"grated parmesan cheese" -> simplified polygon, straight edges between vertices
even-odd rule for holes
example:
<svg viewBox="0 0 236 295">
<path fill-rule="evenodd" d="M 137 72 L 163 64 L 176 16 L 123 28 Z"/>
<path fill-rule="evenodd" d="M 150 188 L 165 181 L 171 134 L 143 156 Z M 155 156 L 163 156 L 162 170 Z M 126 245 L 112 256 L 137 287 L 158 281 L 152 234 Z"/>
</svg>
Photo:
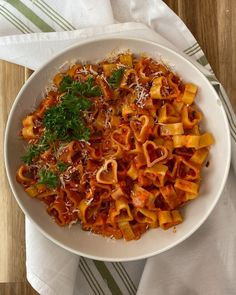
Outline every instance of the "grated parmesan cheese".
<svg viewBox="0 0 236 295">
<path fill-rule="evenodd" d="M 72 220 L 68 225 L 69 230 L 72 226 L 72 225 L 77 223 L 78 221 L 78 219 L 74 219 L 76 220 Z"/>
<path fill-rule="evenodd" d="M 63 175 L 62 176 L 61 174 L 59 178 L 63 188 L 65 188 L 65 183 Z"/>
<path fill-rule="evenodd" d="M 90 73 L 92 73 L 94 75 L 98 75 L 98 73 L 93 69 L 91 65 L 90 65 L 89 69 Z"/>
<path fill-rule="evenodd" d="M 92 203 L 93 199 L 92 197 L 91 199 L 87 200 L 85 200 L 85 202 L 88 206 Z"/>
<path fill-rule="evenodd" d="M 149 94 L 145 88 L 139 84 L 138 83 L 135 89 L 137 96 L 136 105 L 140 107 L 141 108 L 143 108 L 145 106 L 145 102 L 147 98 L 149 95 Z"/>
</svg>

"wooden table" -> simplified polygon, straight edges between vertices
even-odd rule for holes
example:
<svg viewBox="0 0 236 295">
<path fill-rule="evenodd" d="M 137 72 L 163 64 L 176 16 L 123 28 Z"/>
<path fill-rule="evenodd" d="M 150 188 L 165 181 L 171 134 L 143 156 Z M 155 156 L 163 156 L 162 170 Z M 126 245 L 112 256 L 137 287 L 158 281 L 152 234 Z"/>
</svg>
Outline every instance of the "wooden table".
<svg viewBox="0 0 236 295">
<path fill-rule="evenodd" d="M 203 49 L 216 75 L 225 87 L 236 112 L 236 29 L 236 4 L 235 0 L 164 0 L 183 20 L 196 38 Z M 0 152 L 0 180 L 1 194 L 0 217 L 1 217 L 0 228 L 0 294 L 7 295 L 28 295 L 37 294 L 27 282 L 25 268 L 24 220 L 23 214 L 16 203 L 10 189 L 6 178 L 3 161 L 3 148 L 1 145 Z M 1 119 L 0 130 L 1 142 L 3 142 L 4 128 L 9 111 L 14 100 L 25 80 L 29 75 L 29 71 L 19 66 L 2 61 L 0 63 L 0 101 Z"/>
</svg>

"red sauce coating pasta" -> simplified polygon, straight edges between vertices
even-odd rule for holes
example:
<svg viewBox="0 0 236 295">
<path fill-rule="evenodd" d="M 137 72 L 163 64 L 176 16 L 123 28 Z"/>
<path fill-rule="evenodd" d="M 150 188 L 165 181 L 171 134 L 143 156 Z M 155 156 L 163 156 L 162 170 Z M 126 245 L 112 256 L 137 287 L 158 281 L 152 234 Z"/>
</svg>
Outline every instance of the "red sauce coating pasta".
<svg viewBox="0 0 236 295">
<path fill-rule="evenodd" d="M 30 146 L 16 175 L 17 181 L 22 184 L 26 192 L 32 197 L 45 202 L 48 212 L 60 226 L 70 225 L 80 222 L 83 229 L 105 236 L 128 240 L 139 239 L 142 234 L 150 228 L 160 228 L 167 229 L 183 222 L 179 208 L 198 196 L 202 168 L 214 139 L 210 133 L 201 133 L 199 126 L 203 116 L 194 102 L 198 88 L 193 84 L 184 82 L 166 66 L 146 56 L 135 56 L 129 52 L 119 55 L 111 61 L 105 60 L 98 64 L 74 65 L 65 72 L 57 74 L 54 78 L 54 87 L 46 96 L 35 111 L 23 119 L 21 134 Z"/>
</svg>

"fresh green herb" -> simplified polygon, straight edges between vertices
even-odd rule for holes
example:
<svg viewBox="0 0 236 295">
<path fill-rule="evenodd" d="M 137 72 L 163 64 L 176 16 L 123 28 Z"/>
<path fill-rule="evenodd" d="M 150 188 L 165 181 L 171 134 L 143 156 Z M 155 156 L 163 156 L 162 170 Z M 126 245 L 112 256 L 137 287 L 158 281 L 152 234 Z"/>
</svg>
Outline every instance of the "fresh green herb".
<svg viewBox="0 0 236 295">
<path fill-rule="evenodd" d="M 67 109 L 68 109 L 74 113 L 78 113 L 77 114 L 81 111 L 88 110 L 91 106 L 92 105 L 91 101 L 84 97 L 77 98 L 79 97 L 69 93 L 67 93 L 62 97 L 61 106 Z"/>
<path fill-rule="evenodd" d="M 85 97 L 92 97 L 99 96 L 102 94 L 101 90 L 98 85 L 94 85 L 94 80 L 93 76 L 90 76 L 87 81 L 83 83 L 76 81 L 75 81 L 69 76 L 65 76 L 62 80 L 60 84 L 59 91 L 61 93 L 67 91 L 68 91 L 68 93 Z"/>
<path fill-rule="evenodd" d="M 68 87 L 71 87 L 71 85 L 73 81 L 74 80 L 70 77 L 72 76 L 65 76 L 62 80 L 59 87 L 59 92 L 62 93 L 66 91 Z"/>
<path fill-rule="evenodd" d="M 86 82 L 82 83 L 75 81 L 71 84 L 71 88 L 68 88 L 70 93 L 71 91 L 73 94 L 82 96 L 87 97 L 92 97 L 99 96 L 102 94 L 101 90 L 98 85 L 94 85 L 94 80 L 93 76 L 90 76 Z"/>
<path fill-rule="evenodd" d="M 65 163 L 59 161 L 57 164 L 58 169 L 60 172 L 64 172 L 68 167 L 69 165 Z"/>
<path fill-rule="evenodd" d="M 38 183 L 43 184 L 50 188 L 56 188 L 59 184 L 59 179 L 57 175 L 51 171 L 46 169 L 42 169 L 39 171 L 39 175 L 40 179 L 39 179 Z"/>
<path fill-rule="evenodd" d="M 90 129 L 85 126 L 81 112 L 90 109 L 92 102 L 85 97 L 92 97 L 101 95 L 101 89 L 96 85 L 94 85 L 94 79 L 91 75 L 85 83 L 76 82 L 69 76 L 65 76 L 62 81 L 59 88 L 59 92 L 67 92 L 62 97 L 60 103 L 46 110 L 44 117 L 43 123 L 46 128 L 46 130 L 38 143 L 31 146 L 22 158 L 23 162 L 29 165 L 36 158 L 43 152 L 47 150 L 57 140 L 65 141 L 78 140 L 83 140 L 88 141 L 90 137 Z"/>
<path fill-rule="evenodd" d="M 85 97 L 97 96 L 101 94 L 101 90 L 98 86 L 94 85 L 94 79 L 91 75 L 85 83 L 76 82 L 72 80 L 69 76 L 63 78 L 60 86 L 63 90 L 67 90 L 67 93 L 61 98 L 61 102 L 57 105 L 52 107 L 46 111 L 43 122 L 47 130 L 55 134 L 57 139 L 62 141 L 79 140 L 83 140 L 88 141 L 90 137 L 90 129 L 86 127 L 82 118 L 81 111 L 88 110 L 91 106 L 91 101 Z"/>
<path fill-rule="evenodd" d="M 48 132 L 46 131 L 41 138 L 38 143 L 31 146 L 30 147 L 24 156 L 21 157 L 22 161 L 26 164 L 31 164 L 34 158 L 38 157 L 42 152 L 46 151 L 55 140 L 56 138 L 54 133 Z"/>
<path fill-rule="evenodd" d="M 53 132 L 56 136 L 57 140 L 65 141 L 78 140 L 83 140 L 88 141 L 90 136 L 90 129 L 86 127 L 84 123 L 81 115 L 78 110 L 81 110 L 81 105 L 80 98 L 73 99 L 75 103 L 74 105 L 69 102 L 66 104 L 61 103 L 47 110 L 43 121 L 44 125 L 48 131 Z M 88 108 L 90 105 L 88 103 Z M 77 105 L 76 103 L 77 100 Z"/>
<path fill-rule="evenodd" d="M 113 71 L 109 79 L 108 78 L 108 82 L 112 88 L 120 87 L 119 86 L 124 73 L 124 68 L 120 68 L 118 69 Z"/>
<path fill-rule="evenodd" d="M 47 149 L 44 149 L 45 147 L 38 145 L 34 144 L 36 145 L 32 145 L 28 150 L 25 155 L 21 157 L 21 159 L 24 163 L 29 165 L 30 164 L 31 164 L 33 159 L 39 156 L 41 152 L 45 151 Z"/>
</svg>

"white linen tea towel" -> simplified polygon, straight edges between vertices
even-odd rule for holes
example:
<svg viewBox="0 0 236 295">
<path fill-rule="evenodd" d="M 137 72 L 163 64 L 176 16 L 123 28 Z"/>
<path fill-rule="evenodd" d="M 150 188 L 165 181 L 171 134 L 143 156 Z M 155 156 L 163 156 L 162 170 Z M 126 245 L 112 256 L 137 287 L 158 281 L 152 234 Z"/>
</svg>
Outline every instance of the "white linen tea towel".
<svg viewBox="0 0 236 295">
<path fill-rule="evenodd" d="M 201 228 L 187 240 L 176 247 L 164 253 L 145 260 L 123 263 L 107 263 L 79 257 L 57 246 L 42 235 L 30 222 L 26 219 L 26 233 L 27 277 L 32 286 L 41 294 L 51 295 L 118 294 L 171 294 L 179 295 L 196 294 L 206 295 L 217 294 L 235 294 L 236 286 L 235 278 L 236 272 L 235 248 L 236 242 L 233 225 L 236 221 L 236 202 L 234 196 L 236 190 L 235 177 L 235 172 L 232 167 L 222 197 L 213 212 Z M 95 36 L 124 36 L 137 37 L 158 42 L 189 56 L 212 83 L 218 93 L 225 108 L 231 129 L 233 157 L 235 156 L 236 138 L 236 126 L 235 115 L 224 90 L 213 74 L 205 56 L 195 39 L 181 20 L 160 0 L 103 0 L 99 2 L 92 0 L 69 0 L 64 2 L 53 0 L 12 0 L 0 1 L 0 58 L 35 69 L 57 52 L 68 46 Z M 232 166 L 236 169 L 235 159 Z"/>
</svg>

